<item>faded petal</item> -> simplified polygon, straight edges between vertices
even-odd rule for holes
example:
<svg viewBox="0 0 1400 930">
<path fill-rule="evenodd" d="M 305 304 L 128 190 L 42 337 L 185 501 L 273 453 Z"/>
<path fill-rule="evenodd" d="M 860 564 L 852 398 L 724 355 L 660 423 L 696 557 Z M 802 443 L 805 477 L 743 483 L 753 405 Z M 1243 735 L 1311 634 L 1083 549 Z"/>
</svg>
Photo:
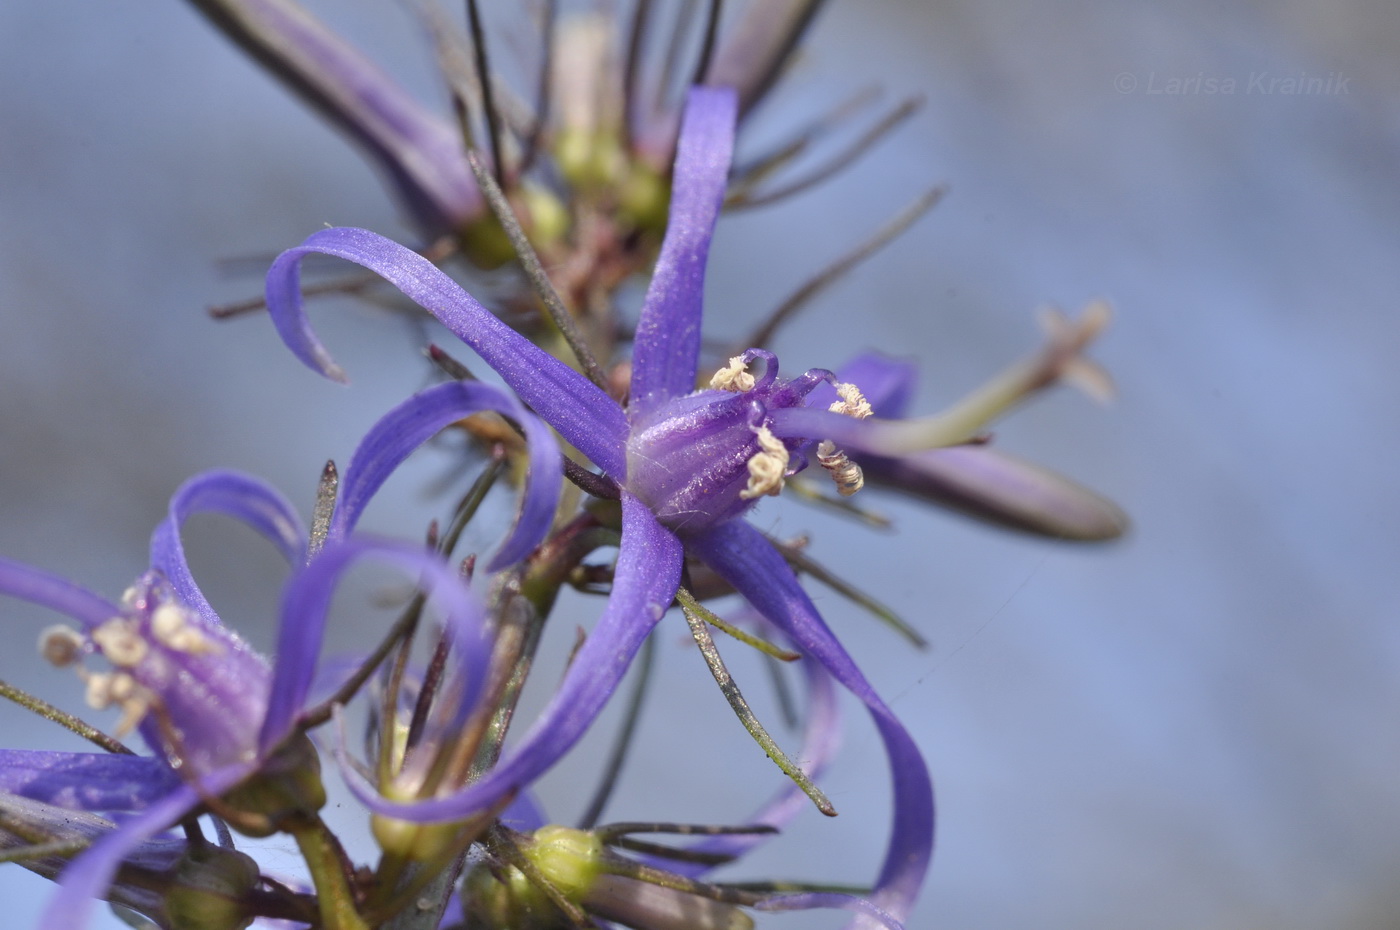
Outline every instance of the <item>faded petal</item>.
<svg viewBox="0 0 1400 930">
<path fill-rule="evenodd" d="M 1113 539 L 1127 530 L 1129 519 L 1113 502 L 1063 476 L 985 445 L 966 445 L 891 456 L 868 453 L 854 453 L 868 483 L 883 486 L 1003 527 L 1060 539 L 1088 541 Z M 856 356 L 838 371 L 837 380 L 857 384 L 879 417 L 894 419 L 906 416 L 918 375 L 915 363 L 872 352 Z M 807 406 L 821 411 L 838 398 L 829 385 L 820 385 L 808 397 Z"/>
<path fill-rule="evenodd" d="M 1004 527 L 1065 540 L 1100 541 L 1119 537 L 1130 527 L 1127 515 L 1112 501 L 1056 472 L 985 446 L 960 446 L 915 453 L 900 457 L 857 456 L 867 480 Z"/>
<path fill-rule="evenodd" d="M 712 62 L 705 76 L 705 84 L 734 87 L 738 93 L 740 115 L 745 114 L 761 100 L 781 72 L 807 27 L 824 0 L 766 0 L 747 5 L 733 27 L 718 41 Z"/>
<path fill-rule="evenodd" d="M 731 88 L 692 88 L 683 120 L 674 169 L 669 219 L 661 250 L 637 325 L 632 365 L 630 413 L 644 415 L 668 399 L 689 393 L 695 385 L 699 353 L 705 267 L 732 160 L 737 101 Z"/>
<path fill-rule="evenodd" d="M 330 531 L 330 539 L 342 538 L 353 529 L 370 498 L 412 451 L 447 426 L 471 414 L 488 410 L 502 413 L 520 423 L 527 435 L 530 467 L 519 517 L 511 533 L 487 567 L 493 572 L 519 561 L 541 542 L 550 528 L 562 485 L 562 466 L 557 444 L 545 424 L 522 407 L 513 397 L 485 383 L 456 382 L 440 385 L 413 396 L 380 419 L 360 443 L 345 474 Z"/>
<path fill-rule="evenodd" d="M 306 101 L 357 142 L 381 168 L 413 216 L 431 234 L 451 233 L 484 213 L 484 203 L 466 161 L 459 129 L 423 107 L 376 65 L 292 0 L 193 0 L 215 25 L 271 70 Z"/>
<path fill-rule="evenodd" d="M 266 285 L 267 304 L 274 323 L 285 343 L 306 365 L 333 379 L 345 381 L 344 374 L 312 331 L 303 306 L 299 288 L 299 262 L 306 254 L 323 253 L 352 261 L 380 275 L 429 312 L 478 353 L 534 411 L 601 468 L 619 481 L 625 478 L 626 419 L 620 407 L 590 381 L 507 326 L 477 302 L 431 262 L 411 250 L 365 229 L 340 228 L 318 231 L 298 247 L 282 253 L 270 267 Z"/>
<path fill-rule="evenodd" d="M 833 676 L 866 705 L 881 736 L 890 763 L 893 786 L 893 828 L 887 854 L 869 901 L 899 918 L 907 914 L 924 879 L 932 853 L 934 814 L 932 787 L 925 762 L 908 732 L 875 692 L 818 613 L 785 560 L 757 530 L 737 520 L 716 527 L 689 541 L 695 552 L 795 643 L 806 659 L 820 662 Z M 869 921 L 860 917 L 856 926 L 869 927 Z"/>
</svg>

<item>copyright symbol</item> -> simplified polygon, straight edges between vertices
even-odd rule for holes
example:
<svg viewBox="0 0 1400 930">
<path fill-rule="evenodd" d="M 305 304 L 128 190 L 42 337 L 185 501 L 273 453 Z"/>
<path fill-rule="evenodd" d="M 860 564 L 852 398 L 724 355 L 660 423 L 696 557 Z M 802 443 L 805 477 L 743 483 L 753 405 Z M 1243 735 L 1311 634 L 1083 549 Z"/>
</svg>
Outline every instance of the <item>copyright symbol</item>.
<svg viewBox="0 0 1400 930">
<path fill-rule="evenodd" d="M 1113 86 L 1116 91 L 1121 94 L 1131 94 L 1137 89 L 1138 81 L 1134 74 L 1127 72 L 1120 72 L 1113 80 Z"/>
</svg>

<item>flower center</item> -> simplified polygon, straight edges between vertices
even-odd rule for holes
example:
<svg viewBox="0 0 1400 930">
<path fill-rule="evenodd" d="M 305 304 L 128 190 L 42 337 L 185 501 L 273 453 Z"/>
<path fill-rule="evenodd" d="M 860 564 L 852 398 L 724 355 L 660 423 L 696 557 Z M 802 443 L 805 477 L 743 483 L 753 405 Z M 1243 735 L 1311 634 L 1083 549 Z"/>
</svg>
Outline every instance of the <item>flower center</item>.
<svg viewBox="0 0 1400 930">
<path fill-rule="evenodd" d="M 742 514 L 760 498 L 779 494 L 787 477 L 805 468 L 807 439 L 780 439 L 770 431 L 772 411 L 801 405 L 809 392 L 822 382 L 834 383 L 842 399 L 831 410 L 860 418 L 871 410 L 855 385 L 837 384 L 831 372 L 815 368 L 794 379 L 779 380 L 777 358 L 770 352 L 752 349 L 734 358 L 711 379 L 710 388 L 671 400 L 646 420 L 635 424 L 628 445 L 628 490 L 647 503 L 662 523 L 677 531 L 698 532 Z M 843 494 L 853 493 L 862 484 L 859 468 L 828 442 L 818 449 L 818 461 L 831 472 Z M 763 359 L 766 367 L 759 378 L 749 373 L 746 366 L 755 359 Z"/>
<path fill-rule="evenodd" d="M 146 742 L 168 753 L 173 762 L 191 765 L 196 773 L 253 757 L 270 687 L 270 673 L 265 661 L 226 628 L 206 621 L 182 603 L 164 577 L 153 571 L 143 576 L 122 595 L 122 612 L 89 630 L 86 636 L 68 627 L 51 627 L 40 636 L 40 653 L 55 666 L 73 666 L 86 685 L 86 700 L 95 710 L 115 706 L 123 712 L 116 729 L 119 737 L 139 725 Z M 112 667 L 109 671 L 92 671 L 83 665 L 84 657 L 99 652 Z"/>
</svg>

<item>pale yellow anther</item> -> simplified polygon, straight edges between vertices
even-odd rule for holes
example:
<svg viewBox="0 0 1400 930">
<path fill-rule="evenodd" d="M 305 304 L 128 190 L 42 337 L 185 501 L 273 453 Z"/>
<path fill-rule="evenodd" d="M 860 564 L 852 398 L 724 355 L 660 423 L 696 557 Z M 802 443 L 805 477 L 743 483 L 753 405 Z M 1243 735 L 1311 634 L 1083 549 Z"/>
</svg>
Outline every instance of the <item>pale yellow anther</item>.
<svg viewBox="0 0 1400 930">
<path fill-rule="evenodd" d="M 56 667 L 66 667 L 80 661 L 86 641 L 82 635 L 72 628 L 65 625 L 55 625 L 44 630 L 39 637 L 39 650 L 42 657 Z"/>
<path fill-rule="evenodd" d="M 861 468 L 829 440 L 823 440 L 817 447 L 816 453 L 819 464 L 830 474 L 842 496 L 851 496 L 863 487 L 864 480 Z M 834 386 L 841 400 L 830 405 L 828 411 L 858 419 L 866 419 L 873 414 L 872 407 L 855 384 L 838 382 Z"/>
<path fill-rule="evenodd" d="M 110 680 L 112 675 L 105 673 L 91 674 L 86 677 L 85 701 L 89 707 L 95 710 L 102 710 L 109 706 L 112 700 L 110 692 L 111 688 Z"/>
<path fill-rule="evenodd" d="M 840 450 L 829 440 L 823 440 L 818 446 L 816 454 L 819 464 L 828 471 L 835 482 L 839 493 L 843 496 L 851 496 L 861 489 L 864 483 L 863 472 L 859 465 L 850 460 L 846 454 Z"/>
<path fill-rule="evenodd" d="M 150 708 L 152 697 L 148 691 L 139 685 L 132 676 L 124 672 L 91 674 L 86 676 L 86 702 L 94 710 L 103 710 L 115 704 L 121 708 L 122 714 L 114 731 L 115 735 L 119 737 L 126 735 L 140 722 Z"/>
<path fill-rule="evenodd" d="M 123 672 L 112 672 L 110 673 L 94 673 L 86 676 L 86 691 L 85 698 L 88 706 L 95 710 L 103 710 L 130 697 L 134 690 L 134 681 L 131 676 Z"/>
<path fill-rule="evenodd" d="M 114 617 L 94 629 L 91 634 L 92 639 L 112 665 L 129 667 L 137 664 L 148 655 L 149 647 L 136 621 L 120 617 Z"/>
<path fill-rule="evenodd" d="M 750 458 L 747 464 L 749 479 L 746 487 L 739 496 L 744 499 L 778 495 L 784 487 L 789 455 L 787 448 L 766 426 L 758 426 L 755 431 L 760 451 Z"/>
<path fill-rule="evenodd" d="M 857 386 L 851 383 L 838 383 L 833 386 L 842 400 L 829 405 L 829 411 L 859 419 L 864 419 L 870 417 L 873 411 L 871 406 Z"/>
<path fill-rule="evenodd" d="M 178 634 L 187 624 L 185 612 L 174 604 L 167 603 L 159 606 L 153 611 L 151 619 L 151 631 L 157 640 L 168 644 L 169 640 Z"/>
<path fill-rule="evenodd" d="M 202 654 L 218 651 L 218 645 L 207 638 L 196 625 L 191 623 L 186 610 L 174 604 L 167 603 L 156 608 L 151 617 L 151 631 L 156 640 L 172 650 L 189 654 Z"/>
<path fill-rule="evenodd" d="M 752 390 L 755 385 L 755 379 L 747 370 L 747 366 L 741 355 L 729 359 L 728 365 L 715 373 L 710 380 L 709 387 L 713 389 L 742 393 Z"/>
</svg>

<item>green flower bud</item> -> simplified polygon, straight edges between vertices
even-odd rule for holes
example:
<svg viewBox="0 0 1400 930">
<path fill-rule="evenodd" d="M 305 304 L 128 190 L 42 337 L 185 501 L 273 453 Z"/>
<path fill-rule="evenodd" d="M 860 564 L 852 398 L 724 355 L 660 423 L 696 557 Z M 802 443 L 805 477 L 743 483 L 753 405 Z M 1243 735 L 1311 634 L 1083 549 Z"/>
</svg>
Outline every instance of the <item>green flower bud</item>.
<svg viewBox="0 0 1400 930">
<path fill-rule="evenodd" d="M 560 826 L 546 826 L 521 843 L 521 851 L 554 892 L 591 914 L 639 930 L 752 930 L 753 920 L 738 907 L 683 890 L 609 872 L 610 866 L 624 861 L 606 849 L 599 834 Z M 541 888 L 515 866 L 492 868 L 482 861 L 470 869 L 463 881 L 462 896 L 466 925 L 471 930 L 566 930 L 574 925 Z"/>
<path fill-rule="evenodd" d="M 570 214 L 562 202 L 548 189 L 528 183 L 520 187 L 516 207 L 521 211 L 520 222 L 528 237 L 537 249 L 547 249 L 561 242 L 568 232 L 570 225 Z M 488 214 L 464 226 L 458 234 L 458 243 L 464 256 L 476 267 L 486 270 L 492 270 L 503 266 L 516 258 L 515 250 L 504 230 L 494 215 Z"/>
<path fill-rule="evenodd" d="M 371 830 L 381 850 L 410 860 L 425 861 L 433 859 L 449 847 L 465 824 L 459 823 L 417 823 L 375 813 L 371 818 Z"/>
<path fill-rule="evenodd" d="M 212 846 L 206 846 L 190 853 L 177 867 L 172 886 L 166 895 L 165 904 L 172 926 L 184 930 L 242 930 L 252 923 L 254 916 L 248 912 L 247 901 L 249 893 L 258 886 L 260 873 L 257 863 L 245 853 Z"/>
<path fill-rule="evenodd" d="M 261 770 L 226 794 L 224 800 L 233 810 L 264 816 L 268 829 L 258 829 L 248 822 L 235 824 L 240 831 L 251 836 L 266 836 L 279 831 L 278 824 L 287 818 L 313 814 L 326 804 L 326 793 L 321 779 L 319 757 L 309 738 L 299 736 L 282 748 L 266 762 Z"/>
</svg>

